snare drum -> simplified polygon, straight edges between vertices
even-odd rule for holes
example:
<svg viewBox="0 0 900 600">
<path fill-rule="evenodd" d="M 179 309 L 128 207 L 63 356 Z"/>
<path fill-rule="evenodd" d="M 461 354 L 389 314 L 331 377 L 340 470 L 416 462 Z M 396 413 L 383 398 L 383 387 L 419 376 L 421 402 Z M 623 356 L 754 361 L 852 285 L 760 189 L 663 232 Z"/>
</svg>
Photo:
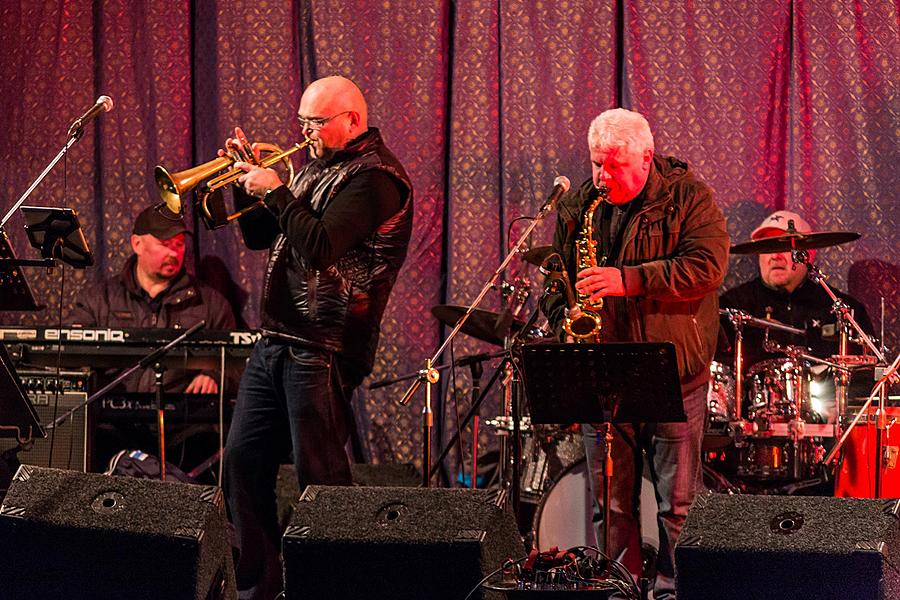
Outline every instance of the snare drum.
<svg viewBox="0 0 900 600">
<path fill-rule="evenodd" d="M 738 450 L 737 477 L 763 482 L 768 481 L 792 481 L 814 476 L 816 463 L 822 452 L 822 447 L 808 432 L 795 442 L 790 433 L 790 423 L 803 418 L 807 423 L 821 422 L 821 418 L 813 415 L 810 400 L 810 371 L 805 365 L 789 359 L 782 358 L 763 361 L 755 364 L 748 370 L 746 379 L 747 395 L 747 418 L 755 423 L 757 429 Z"/>
<path fill-rule="evenodd" d="M 709 427 L 713 427 L 717 424 L 726 424 L 734 419 L 735 407 L 735 380 L 733 368 L 723 363 L 713 361 L 710 365 L 711 376 L 707 399 Z"/>
<path fill-rule="evenodd" d="M 523 445 L 520 489 L 523 501 L 537 504 L 543 495 L 559 478 L 566 469 L 580 460 L 584 461 L 584 449 L 580 432 L 551 425 L 532 425 L 532 435 L 526 439 Z"/>
</svg>

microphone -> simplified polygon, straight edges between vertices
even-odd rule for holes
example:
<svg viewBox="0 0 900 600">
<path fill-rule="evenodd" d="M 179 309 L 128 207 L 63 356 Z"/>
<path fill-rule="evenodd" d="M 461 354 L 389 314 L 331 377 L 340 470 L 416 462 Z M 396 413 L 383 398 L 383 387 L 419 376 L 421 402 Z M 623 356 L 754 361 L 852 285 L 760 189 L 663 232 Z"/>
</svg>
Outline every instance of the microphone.
<svg viewBox="0 0 900 600">
<path fill-rule="evenodd" d="M 104 112 L 108 112 L 112 110 L 114 106 L 113 100 L 109 96 L 101 95 L 96 101 L 94 105 L 72 123 L 68 132 L 68 136 L 80 138 L 83 133 L 84 127 L 87 123 L 95 118 Z"/>
<path fill-rule="evenodd" d="M 570 189 L 570 182 L 568 178 L 560 175 L 555 178 L 553 187 L 546 201 L 540 210 L 541 213 L 555 209 L 556 204 L 561 196 Z"/>
</svg>

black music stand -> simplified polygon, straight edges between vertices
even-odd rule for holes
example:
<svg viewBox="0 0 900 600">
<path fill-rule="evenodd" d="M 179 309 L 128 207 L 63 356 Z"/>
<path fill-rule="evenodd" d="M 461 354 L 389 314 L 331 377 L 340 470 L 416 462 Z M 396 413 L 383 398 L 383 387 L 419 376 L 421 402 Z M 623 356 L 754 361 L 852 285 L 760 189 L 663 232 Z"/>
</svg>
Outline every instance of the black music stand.
<svg viewBox="0 0 900 600">
<path fill-rule="evenodd" d="M 21 267 L 25 266 L 49 266 L 42 260 L 39 265 L 34 261 L 17 259 L 4 229 L 0 227 L 0 310 L 9 311 L 34 311 L 43 308 L 36 303 L 33 293 L 30 288 Z"/>
<path fill-rule="evenodd" d="M 40 251 L 44 259 L 58 259 L 75 268 L 83 268 L 94 265 L 94 258 L 80 224 L 76 211 L 70 208 L 58 208 L 27 206 L 22 206 L 21 210 L 26 222 L 25 228 L 31 245 Z"/>
<path fill-rule="evenodd" d="M 23 388 L 4 344 L 0 344 L 0 437 L 15 437 L 21 445 L 37 437 L 46 438 L 46 433 L 41 425 L 39 417 Z"/>
<path fill-rule="evenodd" d="M 611 454 L 608 450 L 612 441 L 611 423 L 663 423 L 686 422 L 674 348 L 672 342 L 616 343 L 598 344 L 565 344 L 555 343 L 527 345 L 522 348 L 525 393 L 530 407 L 532 423 L 549 424 L 591 423 L 605 425 L 604 461 L 604 553 L 609 553 L 610 492 L 613 469 Z"/>
</svg>

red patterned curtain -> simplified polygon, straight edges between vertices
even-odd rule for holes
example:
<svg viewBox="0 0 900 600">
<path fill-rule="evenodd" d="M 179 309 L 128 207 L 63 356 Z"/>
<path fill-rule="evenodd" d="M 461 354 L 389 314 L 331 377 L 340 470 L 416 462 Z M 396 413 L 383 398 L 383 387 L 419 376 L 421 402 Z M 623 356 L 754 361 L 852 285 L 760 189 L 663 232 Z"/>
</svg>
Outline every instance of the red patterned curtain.
<svg viewBox="0 0 900 600">
<path fill-rule="evenodd" d="M 156 197 L 151 172 L 156 163 L 180 169 L 209 160 L 235 125 L 243 126 L 252 139 L 287 145 L 300 138 L 294 115 L 301 91 L 314 78 L 337 73 L 356 80 L 368 98 L 372 122 L 406 166 L 416 187 L 415 229 L 409 256 L 384 319 L 380 352 L 372 380 L 416 371 L 447 333 L 428 313 L 432 305 L 470 302 L 507 252 L 507 230 L 516 217 L 533 215 L 558 173 L 577 183 L 589 175 L 585 132 L 593 115 L 619 104 L 645 112 L 654 130 L 659 152 L 683 157 L 713 186 L 735 240 L 743 240 L 767 212 L 781 207 L 804 211 L 817 230 L 848 229 L 865 234 L 858 243 L 818 254 L 833 284 L 862 298 L 877 321 L 880 296 L 887 297 L 887 341 L 898 349 L 900 269 L 892 254 L 896 245 L 900 106 L 900 30 L 897 4 L 875 0 L 822 3 L 796 0 L 743 0 L 736 2 L 645 0 L 538 3 L 516 0 L 341 2 L 298 0 L 283 3 L 94 0 L 10 1 L 0 4 L 0 40 L 8 54 L 0 89 L 0 156 L 7 167 L 0 187 L 4 213 L 64 143 L 68 124 L 102 93 L 114 97 L 115 110 L 95 121 L 28 203 L 76 207 L 99 260 L 96 269 L 67 273 L 66 300 L 122 268 L 133 216 Z M 198 229 L 192 262 L 200 274 L 232 295 L 250 327 L 256 323 L 264 253 L 246 251 L 235 227 L 211 233 Z M 374 461 L 420 461 L 422 391 L 408 408 L 396 405 L 406 383 L 358 395 L 358 416 Z M 441 430 L 450 434 L 468 403 L 469 374 L 459 371 L 434 399 Z M 4 322 L 54 322 L 60 273 L 32 272 L 32 286 L 47 309 L 36 314 L 4 313 Z M 530 278 L 533 308 L 540 282 L 536 270 L 516 260 L 502 279 Z M 753 260 L 734 258 L 726 286 L 736 285 L 756 272 Z M 18 215 L 6 226 L 19 256 L 31 256 Z M 452 347 L 454 357 L 491 348 L 462 335 Z M 531 245 L 549 243 L 553 218 L 537 227 Z M 496 393 L 480 413 L 486 419 L 501 411 Z M 492 289 L 482 306 L 499 311 L 501 295 Z M 482 434 L 482 450 L 494 447 L 494 436 Z M 515 240 L 526 224 L 518 220 L 510 229 Z"/>
</svg>

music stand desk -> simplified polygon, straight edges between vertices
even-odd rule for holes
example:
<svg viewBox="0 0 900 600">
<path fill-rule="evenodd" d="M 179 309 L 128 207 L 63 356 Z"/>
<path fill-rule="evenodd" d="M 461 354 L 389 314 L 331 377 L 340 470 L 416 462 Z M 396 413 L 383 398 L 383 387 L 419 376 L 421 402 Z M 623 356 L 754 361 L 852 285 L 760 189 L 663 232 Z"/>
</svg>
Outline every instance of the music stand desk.
<svg viewBox="0 0 900 600">
<path fill-rule="evenodd" d="M 41 251 L 42 258 L 56 258 L 75 268 L 83 268 L 94 265 L 94 258 L 80 224 L 76 210 L 69 208 L 62 208 L 27 206 L 22 206 L 21 210 L 26 222 L 25 228 L 31 245 Z"/>
<path fill-rule="evenodd" d="M 554 424 L 619 422 L 624 423 L 662 423 L 686 421 L 679 382 L 674 345 L 668 342 L 613 342 L 597 344 L 552 343 L 527 345 L 522 348 L 525 390 L 531 411 L 531 423 Z"/>
</svg>

